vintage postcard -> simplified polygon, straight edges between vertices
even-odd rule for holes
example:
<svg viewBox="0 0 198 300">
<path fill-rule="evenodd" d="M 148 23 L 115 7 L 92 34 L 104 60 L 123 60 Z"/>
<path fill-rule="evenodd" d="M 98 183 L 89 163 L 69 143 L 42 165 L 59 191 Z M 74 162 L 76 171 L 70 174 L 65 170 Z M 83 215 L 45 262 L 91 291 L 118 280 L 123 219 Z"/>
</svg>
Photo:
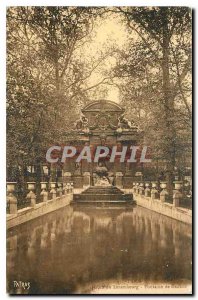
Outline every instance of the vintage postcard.
<svg viewBox="0 0 198 300">
<path fill-rule="evenodd" d="M 6 207 L 7 245 L 7 293 L 11 295 L 71 295 L 154 294 L 192 294 L 192 78 L 192 11 L 189 7 L 127 6 L 114 7 L 64 6 L 8 6 L 6 11 L 7 75 L 7 203 Z"/>
</svg>

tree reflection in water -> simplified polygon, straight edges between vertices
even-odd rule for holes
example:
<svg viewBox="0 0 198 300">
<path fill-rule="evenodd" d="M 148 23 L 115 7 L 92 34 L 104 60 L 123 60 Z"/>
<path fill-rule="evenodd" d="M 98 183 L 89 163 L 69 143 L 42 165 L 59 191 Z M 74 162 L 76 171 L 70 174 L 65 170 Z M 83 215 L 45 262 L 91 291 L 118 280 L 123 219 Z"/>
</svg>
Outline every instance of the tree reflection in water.
<svg viewBox="0 0 198 300">
<path fill-rule="evenodd" d="M 7 237 L 7 273 L 8 289 L 9 293 L 56 294 L 78 293 L 84 286 L 101 281 L 110 280 L 120 280 L 152 282 L 189 282 L 191 278 L 191 227 L 188 225 L 139 207 L 129 208 L 122 207 L 102 208 L 79 206 L 69 206 L 60 210 L 29 222 L 9 231 Z M 13 281 L 31 282 L 30 289 L 14 288 Z"/>
</svg>

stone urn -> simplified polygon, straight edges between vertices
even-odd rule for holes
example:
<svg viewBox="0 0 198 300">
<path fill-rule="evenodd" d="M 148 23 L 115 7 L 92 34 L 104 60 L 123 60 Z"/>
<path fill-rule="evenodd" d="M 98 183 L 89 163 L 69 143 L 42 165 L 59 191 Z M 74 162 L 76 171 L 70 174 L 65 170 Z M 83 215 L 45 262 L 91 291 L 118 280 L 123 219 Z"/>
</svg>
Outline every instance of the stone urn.
<svg viewBox="0 0 198 300">
<path fill-rule="evenodd" d="M 13 193 L 15 191 L 16 183 L 18 182 L 8 182 L 6 183 L 7 187 L 7 192 L 9 193 Z"/>
<path fill-rule="evenodd" d="M 55 190 L 56 186 L 56 182 L 51 182 L 50 185 L 51 190 L 50 191 L 51 196 L 52 194 L 52 199 L 55 199 L 56 197 L 56 188 Z"/>
<path fill-rule="evenodd" d="M 63 193 L 63 186 L 62 182 L 59 182 L 57 183 L 58 187 L 59 196 L 61 197 Z"/>
<path fill-rule="evenodd" d="M 136 186 L 136 194 L 138 194 L 139 190 L 139 183 L 137 181 Z"/>
<path fill-rule="evenodd" d="M 56 182 L 51 182 L 50 185 L 51 189 L 55 189 L 56 187 Z"/>
<path fill-rule="evenodd" d="M 145 187 L 145 195 L 146 197 L 150 197 L 151 194 L 150 191 L 151 193 L 150 188 L 150 182 L 146 182 L 145 185 L 146 189 Z"/>
<path fill-rule="evenodd" d="M 74 188 L 73 183 L 74 182 L 70 182 L 69 185 L 70 185 L 69 188 L 69 193 L 73 193 Z"/>
<path fill-rule="evenodd" d="M 29 191 L 29 192 L 26 197 L 28 199 L 30 199 L 31 203 L 31 207 L 35 207 L 36 203 L 36 196 L 34 192 L 36 185 L 36 183 L 34 182 L 27 182 L 27 187 Z"/>
<path fill-rule="evenodd" d="M 180 190 L 182 188 L 183 182 L 181 181 L 175 181 L 173 182 L 175 186 L 175 190 Z"/>
<path fill-rule="evenodd" d="M 152 183 L 151 181 L 152 187 L 153 188 L 157 188 L 157 182 L 153 181 Z"/>
<path fill-rule="evenodd" d="M 167 182 L 165 181 L 161 181 L 160 184 L 160 186 L 163 190 L 166 189 L 167 185 Z"/>
<path fill-rule="evenodd" d="M 163 181 L 161 181 L 160 184 L 160 186 L 162 190 L 160 193 L 160 200 L 161 202 L 165 202 L 167 200 L 168 194 L 167 189 L 166 191 L 167 186 L 167 182 Z"/>
<path fill-rule="evenodd" d="M 142 195 L 144 194 L 144 182 L 141 182 L 139 186 L 139 194 Z"/>
<path fill-rule="evenodd" d="M 13 214 L 17 214 L 17 198 L 13 195 L 15 194 L 13 194 L 15 190 L 16 182 L 8 182 L 6 183 L 7 185 L 7 193 L 8 191 L 7 201 L 9 202 L 10 208 L 10 212 L 8 213 Z"/>
<path fill-rule="evenodd" d="M 41 190 L 42 190 L 40 195 L 43 196 L 43 202 L 47 201 L 48 199 L 47 184 L 47 182 L 41 182 Z"/>
<path fill-rule="evenodd" d="M 151 192 L 151 199 L 154 200 L 158 198 L 158 196 L 157 183 L 158 182 L 154 181 L 150 183 L 152 184 Z"/>
<path fill-rule="evenodd" d="M 34 182 L 27 182 L 27 187 L 29 191 L 34 191 L 35 189 L 36 183 Z"/>
<path fill-rule="evenodd" d="M 183 183 L 182 181 L 174 181 L 175 189 L 173 195 L 173 204 L 175 207 L 179 207 L 180 203 L 180 198 L 181 200 L 183 196 L 180 190 L 181 190 Z"/>
<path fill-rule="evenodd" d="M 47 182 L 41 182 L 41 188 L 42 190 L 46 190 L 47 188 Z"/>
</svg>

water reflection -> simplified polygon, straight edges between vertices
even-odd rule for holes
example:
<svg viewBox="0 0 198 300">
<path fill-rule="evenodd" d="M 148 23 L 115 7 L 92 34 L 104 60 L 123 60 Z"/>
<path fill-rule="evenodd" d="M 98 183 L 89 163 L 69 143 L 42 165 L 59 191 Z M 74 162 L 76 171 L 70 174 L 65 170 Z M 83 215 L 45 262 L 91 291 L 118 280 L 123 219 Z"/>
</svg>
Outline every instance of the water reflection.
<svg viewBox="0 0 198 300">
<path fill-rule="evenodd" d="M 176 280 L 185 282 L 191 280 L 191 230 L 190 226 L 150 211 L 140 207 L 130 208 L 102 208 L 78 206 L 69 206 L 30 222 L 8 232 L 7 239 L 7 265 L 8 289 L 10 293 L 45 293 L 55 293 L 59 294 L 78 293 L 80 288 L 88 284 L 104 280 L 119 280 L 171 282 Z M 31 282 L 30 290 L 20 286 L 15 288 L 12 281 Z"/>
</svg>

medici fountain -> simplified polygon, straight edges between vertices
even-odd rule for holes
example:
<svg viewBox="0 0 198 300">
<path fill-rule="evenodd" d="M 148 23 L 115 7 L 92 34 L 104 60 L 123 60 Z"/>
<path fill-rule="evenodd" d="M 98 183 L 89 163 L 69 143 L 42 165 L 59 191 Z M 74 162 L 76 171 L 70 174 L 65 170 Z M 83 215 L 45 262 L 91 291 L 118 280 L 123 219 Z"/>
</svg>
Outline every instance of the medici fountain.
<svg viewBox="0 0 198 300">
<path fill-rule="evenodd" d="M 132 201 L 132 195 L 124 193 L 122 189 L 132 188 L 135 177 L 138 171 L 141 171 L 142 165 L 141 163 L 128 162 L 127 160 L 120 162 L 119 157 L 113 161 L 106 156 L 101 158 L 98 162 L 93 161 L 81 160 L 80 162 L 76 162 L 74 158 L 69 159 L 63 166 L 63 180 L 65 183 L 73 181 L 74 189 L 85 189 L 81 194 L 74 194 L 74 201 L 81 202 L 89 202 L 93 201 L 104 202 L 127 202 Z M 122 149 L 122 147 L 129 148 L 141 142 L 142 136 L 135 124 L 127 119 L 124 114 L 124 109 L 120 107 L 117 103 L 105 100 L 101 100 L 90 103 L 82 109 L 80 119 L 75 122 L 75 127 L 72 131 L 65 133 L 65 144 L 74 146 L 80 149 L 87 146 L 91 149 L 92 155 L 98 146 L 108 147 L 111 152 L 114 147 L 118 147 L 118 149 Z"/>
</svg>

